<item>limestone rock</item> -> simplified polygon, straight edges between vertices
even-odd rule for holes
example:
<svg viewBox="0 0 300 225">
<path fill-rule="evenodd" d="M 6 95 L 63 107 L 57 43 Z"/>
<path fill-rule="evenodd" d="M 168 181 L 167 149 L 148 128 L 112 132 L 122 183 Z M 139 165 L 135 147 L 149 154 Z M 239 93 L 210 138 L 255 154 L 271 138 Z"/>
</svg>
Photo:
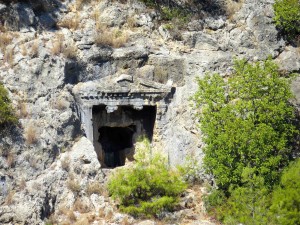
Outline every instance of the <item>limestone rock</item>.
<svg viewBox="0 0 300 225">
<path fill-rule="evenodd" d="M 12 6 L 7 13 L 8 17 L 9 18 L 6 18 L 5 26 L 10 27 L 10 29 L 14 30 L 18 30 L 24 27 L 28 27 L 34 25 L 35 21 L 35 15 L 30 5 L 23 3 L 17 3 Z"/>
<path fill-rule="evenodd" d="M 64 154 L 61 159 L 65 159 L 65 157 L 69 157 L 70 163 L 71 168 L 80 168 L 80 170 L 84 173 L 88 175 L 97 173 L 99 171 L 100 167 L 99 161 L 97 159 L 97 155 L 92 144 L 87 138 L 83 137 L 72 147 L 70 154 Z"/>
<path fill-rule="evenodd" d="M 209 17 L 205 19 L 205 23 L 206 27 L 211 28 L 209 29 L 215 30 L 223 28 L 225 25 L 225 20 L 222 18 L 217 18 L 219 19 Z"/>
<path fill-rule="evenodd" d="M 171 165 L 184 163 L 187 156 L 193 156 L 201 163 L 203 158 L 201 132 L 197 124 L 196 109 L 191 106 L 190 98 L 197 89 L 196 77 L 203 77 L 206 72 L 215 72 L 225 76 L 232 72 L 233 57 L 244 58 L 250 61 L 265 60 L 270 54 L 285 72 L 298 72 L 300 68 L 299 49 L 288 45 L 279 35 L 273 22 L 273 0 L 246 0 L 228 19 L 217 13 L 209 15 L 209 11 L 203 11 L 187 25 L 187 29 L 179 32 L 183 39 L 175 40 L 164 24 L 158 21 L 159 13 L 146 7 L 141 1 L 87 1 L 76 11 L 73 0 L 29 0 L 24 3 L 0 3 L 0 20 L 9 29 L 22 32 L 1 33 L 12 37 L 7 46 L 1 47 L 0 60 L 0 80 L 8 90 L 17 114 L 20 118 L 20 124 L 0 133 L 0 178 L 5 177 L 5 183 L 0 180 L 0 224 L 42 224 L 53 213 L 61 223 L 65 217 L 60 214 L 61 206 L 71 210 L 76 201 L 81 201 L 98 216 L 112 217 L 108 223 L 104 217 L 93 224 L 121 224 L 127 217 L 116 212 L 108 197 L 103 193 L 88 194 L 87 187 L 94 182 L 103 186 L 112 170 L 101 168 L 94 146 L 84 135 L 93 136 L 93 131 L 89 134 L 83 130 L 85 123 L 92 123 L 91 119 L 86 121 L 80 104 L 85 101 L 91 110 L 85 113 L 93 113 L 93 104 L 109 105 L 108 110 L 113 111 L 121 104 L 132 104 L 132 110 L 140 109 L 147 104 L 159 102 L 156 106 L 155 127 L 152 140 L 154 147 L 159 148 L 167 154 Z M 123 47 L 117 48 L 96 46 L 97 27 L 108 25 L 108 29 L 126 32 L 128 37 Z M 187 208 L 169 214 L 168 218 L 174 221 L 187 215 L 190 220 L 183 224 L 212 224 L 200 218 L 202 210 L 193 213 L 197 196 L 190 193 L 185 196 L 182 206 Z M 69 14 L 74 16 L 80 12 L 80 20 L 76 21 L 79 29 L 56 28 L 57 21 Z M 129 98 L 126 91 L 138 88 L 155 94 L 162 90 L 160 94 L 148 99 L 138 91 L 139 98 Z M 291 85 L 296 96 L 295 105 L 299 107 L 300 103 L 299 78 Z M 71 43 L 76 52 L 72 59 L 66 59 L 67 52 L 66 43 Z M 212 178 L 199 169 L 198 174 L 200 178 L 208 181 Z M 115 120 L 106 124 L 117 126 L 122 122 L 120 116 Z M 69 181 L 73 181 L 74 188 L 79 190 L 71 190 Z M 122 124 L 131 125 L 133 120 L 127 120 Z M 152 220 L 139 223 L 156 224 Z M 123 91 L 125 97 L 119 96 L 119 91 Z M 132 218 L 128 218 L 134 224 L 139 224 Z M 82 214 L 77 211 L 75 216 L 79 218 Z M 12 195 L 11 202 L 5 198 Z M 114 96 L 105 95 L 113 91 Z M 34 137 L 30 143 L 30 132 Z M 102 90 L 104 95 L 98 95 Z"/>
<path fill-rule="evenodd" d="M 138 225 L 155 225 L 157 224 L 153 221 L 149 220 L 144 220 L 146 221 L 143 221 L 137 224 Z"/>
<path fill-rule="evenodd" d="M 277 57 L 275 61 L 277 62 L 280 67 L 281 70 L 288 71 L 299 71 L 300 69 L 300 53 L 299 48 L 291 47 L 293 46 L 287 46 L 284 51 Z"/>
<path fill-rule="evenodd" d="M 154 66 L 154 81 L 162 83 L 167 83 L 168 80 L 172 80 L 176 85 L 181 86 L 184 84 L 185 68 L 185 60 L 182 58 L 178 57 L 172 57 L 161 55 L 151 55 L 150 54 L 148 64 Z"/>
<path fill-rule="evenodd" d="M 5 5 L 0 3 L 0 13 L 6 12 L 5 11 L 7 8 L 7 6 Z"/>
</svg>

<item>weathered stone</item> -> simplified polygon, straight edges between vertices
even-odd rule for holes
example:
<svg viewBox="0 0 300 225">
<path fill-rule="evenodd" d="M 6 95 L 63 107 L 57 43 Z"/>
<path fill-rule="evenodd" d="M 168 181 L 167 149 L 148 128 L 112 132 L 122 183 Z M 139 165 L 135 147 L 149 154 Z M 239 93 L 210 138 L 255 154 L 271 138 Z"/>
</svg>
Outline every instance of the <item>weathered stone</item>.
<svg viewBox="0 0 300 225">
<path fill-rule="evenodd" d="M 92 46 L 91 46 L 86 57 L 89 61 L 95 61 L 100 62 L 107 61 L 111 59 L 112 59 L 112 54 L 113 52 L 111 48 L 107 47 L 98 47 L 94 45 Z"/>
<path fill-rule="evenodd" d="M 188 30 L 191 31 L 199 31 L 203 29 L 204 25 L 202 20 L 192 20 L 192 21 L 188 23 Z"/>
<path fill-rule="evenodd" d="M 124 14 L 122 12 L 123 9 L 121 7 L 112 5 L 114 6 L 108 7 L 106 7 L 101 13 L 99 19 L 101 22 L 102 23 L 112 27 L 115 26 L 120 26 L 124 24 L 126 20 L 125 20 L 126 18 Z"/>
<path fill-rule="evenodd" d="M 5 11 L 7 8 L 7 6 L 5 5 L 0 3 L 0 13 L 6 12 Z"/>
<path fill-rule="evenodd" d="M 147 57 L 148 53 L 148 50 L 145 48 L 141 46 L 135 46 L 133 47 L 121 48 L 115 49 L 112 55 L 113 58 L 116 59 L 120 60 L 121 59 L 136 59 L 143 58 Z"/>
<path fill-rule="evenodd" d="M 9 91 L 14 107 L 20 117 L 20 125 L 7 135 L 0 133 L 0 160 L 1 176 L 6 176 L 7 194 L 12 186 L 16 191 L 10 205 L 4 205 L 5 198 L 0 195 L 0 224 L 42 224 L 53 212 L 61 224 L 66 217 L 60 214 L 61 207 L 71 211 L 76 199 L 82 199 L 99 220 L 90 224 L 117 224 L 126 223 L 125 215 L 117 214 L 112 202 L 104 193 L 88 195 L 87 188 L 90 183 L 99 183 L 101 188 L 112 170 L 100 168 L 99 157 L 95 152 L 99 146 L 99 126 L 132 129 L 131 125 L 135 126 L 136 131 L 131 136 L 133 140 L 144 130 L 143 123 L 151 118 L 153 107 L 155 112 L 152 144 L 168 155 L 170 165 L 182 164 L 187 156 L 191 156 L 201 163 L 203 158 L 201 133 L 197 125 L 196 109 L 191 106 L 190 98 L 197 89 L 196 76 L 202 77 L 207 72 L 215 72 L 225 76 L 231 73 L 233 58 L 245 58 L 250 61 L 265 60 L 270 54 L 285 72 L 299 71 L 299 50 L 288 45 L 280 38 L 273 22 L 273 0 L 248 0 L 243 2 L 238 10 L 227 20 L 221 16 L 208 18 L 208 12 L 199 12 L 201 19 L 192 19 L 185 31 L 180 32 L 182 40 L 172 40 L 171 35 L 157 19 L 159 14 L 153 9 L 149 9 L 140 1 L 86 1 L 79 9 L 75 9 L 74 1 L 42 0 L 31 0 L 24 3 L 0 5 L 0 20 L 8 25 L 8 29 L 21 30 L 21 32 L 12 33 L 13 37 L 6 50 L 13 49 L 13 57 L 9 61 L 2 48 L 0 56 L 0 80 Z M 180 221 L 184 224 L 211 224 L 202 217 L 203 206 L 196 194 L 191 193 L 182 199 L 182 207 L 190 207 L 175 212 L 163 214 L 175 225 Z M 108 30 L 120 30 L 128 35 L 125 46 L 120 48 L 100 47 L 95 44 L 96 27 L 108 25 Z M 80 13 L 79 29 L 75 31 L 63 28 L 49 32 L 44 29 L 53 29 L 57 18 L 64 18 L 66 14 L 75 15 L 75 11 Z M 64 58 L 65 44 L 72 42 L 77 49 L 76 59 L 68 60 Z M 28 127 L 32 127 L 37 139 L 34 143 L 28 144 L 26 134 Z M 295 105 L 299 106 L 299 77 L 291 85 L 296 96 Z M 127 113 L 133 115 L 146 112 L 142 109 L 148 106 L 149 116 L 141 118 L 125 115 L 124 108 L 130 108 Z M 58 53 L 54 51 L 58 33 L 65 38 Z M 200 179 L 209 180 L 212 179 L 200 169 L 198 173 Z M 68 181 L 74 181 L 79 186 L 79 190 L 72 190 Z M 12 155 L 13 161 L 7 160 L 7 148 Z M 100 107 L 99 113 L 93 112 L 93 106 Z M 130 224 L 140 223 L 130 217 Z M 125 149 L 126 154 L 134 155 L 130 149 Z M 38 43 L 36 53 L 34 51 L 34 43 Z M 81 218 L 81 212 L 76 212 L 76 217 Z M 86 133 L 87 138 L 77 139 Z M 83 130 L 87 125 L 93 128 Z"/>
<path fill-rule="evenodd" d="M 18 3 L 16 4 L 15 4 L 11 7 L 8 10 L 7 14 L 7 18 L 5 18 L 5 26 L 6 26 L 13 30 L 18 30 L 24 27 L 28 27 L 34 25 L 35 21 L 35 15 L 32 9 L 28 4 L 22 3 Z"/>
<path fill-rule="evenodd" d="M 41 15 L 38 18 L 40 26 L 44 29 L 50 29 L 55 27 L 56 25 L 56 20 L 52 15 L 45 13 Z"/>
<path fill-rule="evenodd" d="M 210 18 L 206 18 L 205 21 L 205 26 L 210 29 L 215 30 L 217 30 L 223 28 L 225 25 L 225 20 L 222 18 L 217 18 L 219 19 L 208 17 Z"/>
<path fill-rule="evenodd" d="M 145 221 L 140 222 L 136 225 L 155 225 L 157 224 L 153 221 L 149 220 L 145 220 Z"/>
<path fill-rule="evenodd" d="M 167 40 L 171 38 L 171 36 L 168 30 L 168 29 L 165 28 L 164 25 L 161 25 L 158 29 L 159 33 L 165 41 L 166 40 Z"/>
<path fill-rule="evenodd" d="M 293 46 L 289 46 L 285 48 L 285 49 L 275 60 L 275 62 L 277 62 L 281 70 L 286 71 L 291 71 L 298 72 L 300 69 L 300 53 L 299 48 L 291 47 Z"/>
</svg>

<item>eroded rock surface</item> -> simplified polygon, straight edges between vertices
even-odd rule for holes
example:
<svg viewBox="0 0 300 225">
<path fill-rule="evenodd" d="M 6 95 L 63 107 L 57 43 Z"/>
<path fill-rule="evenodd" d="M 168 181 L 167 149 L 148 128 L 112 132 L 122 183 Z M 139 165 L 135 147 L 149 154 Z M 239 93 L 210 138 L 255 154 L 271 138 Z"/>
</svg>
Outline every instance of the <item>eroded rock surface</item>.
<svg viewBox="0 0 300 225">
<path fill-rule="evenodd" d="M 104 185 L 110 170 L 101 168 L 93 144 L 83 136 L 87 135 L 83 128 L 79 102 L 74 93 L 74 86 L 98 84 L 125 74 L 136 80 L 140 79 L 175 88 L 172 97 L 163 110 L 156 114 L 160 131 L 153 134 L 153 145 L 165 152 L 168 156 L 171 165 L 182 164 L 187 156 L 195 157 L 201 162 L 203 157 L 201 135 L 197 123 L 196 112 L 192 105 L 190 98 L 197 89 L 195 78 L 209 72 L 217 72 L 225 76 L 232 72 L 233 58 L 245 58 L 251 61 L 263 60 L 270 56 L 278 63 L 284 72 L 299 72 L 299 48 L 289 46 L 279 35 L 273 23 L 273 0 L 247 0 L 236 3 L 235 12 L 224 13 L 224 1 L 218 1 L 210 8 L 202 7 L 202 11 L 195 10 L 199 15 L 186 25 L 185 29 L 177 31 L 168 29 L 167 25 L 159 22 L 159 13 L 138 1 L 92 1 L 86 4 L 79 5 L 74 1 L 60 1 L 56 0 L 38 1 L 27 0 L 21 3 L 0 2 L 0 23 L 6 26 L 7 31 L 1 32 L 0 55 L 0 80 L 8 90 L 20 122 L 18 126 L 8 128 L 0 133 L 0 176 L 1 180 L 0 201 L 0 224 L 41 224 L 53 214 L 57 216 L 61 222 L 67 220 L 74 224 L 74 218 L 80 223 L 98 221 L 93 224 L 121 224 L 124 220 L 137 224 L 134 218 L 118 213 L 104 192 Z M 186 213 L 191 219 L 183 224 L 213 224 L 189 210 L 168 215 L 174 221 Z M 293 84 L 293 89 L 296 95 L 296 104 L 299 105 L 299 77 Z M 88 186 L 96 183 L 100 184 L 96 193 L 89 193 Z M 201 171 L 200 177 L 204 180 L 210 178 Z M 144 221 L 139 224 L 155 224 L 155 221 Z M 186 205 L 191 205 L 195 201 L 186 200 Z M 211 8 L 216 10 L 213 16 Z"/>
</svg>

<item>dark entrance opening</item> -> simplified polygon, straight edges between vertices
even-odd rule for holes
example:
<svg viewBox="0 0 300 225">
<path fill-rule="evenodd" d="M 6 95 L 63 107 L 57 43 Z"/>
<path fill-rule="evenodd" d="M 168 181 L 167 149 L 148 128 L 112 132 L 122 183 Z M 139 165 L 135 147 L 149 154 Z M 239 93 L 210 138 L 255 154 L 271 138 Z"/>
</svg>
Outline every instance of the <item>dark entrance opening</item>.
<svg viewBox="0 0 300 225">
<path fill-rule="evenodd" d="M 100 128 L 99 131 L 100 134 L 99 141 L 101 145 L 104 152 L 104 162 L 107 167 L 113 167 L 122 166 L 125 164 L 126 154 L 126 149 L 131 148 L 133 147 L 133 143 L 132 139 L 134 134 L 137 128 L 133 125 L 130 126 L 126 127 L 109 127 L 105 126 Z"/>
<path fill-rule="evenodd" d="M 145 106 L 140 110 L 136 110 L 130 106 L 119 106 L 118 109 L 111 113 L 107 113 L 105 105 L 93 106 L 93 122 L 94 142 L 94 146 L 100 163 L 102 167 L 111 168 L 124 165 L 127 158 L 129 161 L 133 160 L 134 150 L 134 144 L 140 136 L 146 136 L 151 142 L 153 137 L 153 133 L 156 117 L 156 106 Z"/>
</svg>

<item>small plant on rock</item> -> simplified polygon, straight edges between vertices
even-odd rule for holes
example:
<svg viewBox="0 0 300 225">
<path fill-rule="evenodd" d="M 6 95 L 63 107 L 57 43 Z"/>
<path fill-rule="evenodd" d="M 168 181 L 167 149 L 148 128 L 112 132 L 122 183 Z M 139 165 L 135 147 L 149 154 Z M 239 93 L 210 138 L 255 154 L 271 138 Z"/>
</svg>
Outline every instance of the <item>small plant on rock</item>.
<svg viewBox="0 0 300 225">
<path fill-rule="evenodd" d="M 157 216 L 164 211 L 173 211 L 178 201 L 179 195 L 185 190 L 186 186 L 185 182 L 181 178 L 178 172 L 170 169 L 165 158 L 159 153 L 151 153 L 150 143 L 146 138 L 136 144 L 135 164 L 132 166 L 118 169 L 110 178 L 108 185 L 108 189 L 113 198 L 118 200 L 120 203 L 120 209 L 124 212 L 136 216 L 148 217 L 153 216 Z"/>
<path fill-rule="evenodd" d="M 275 15 L 274 20 L 278 28 L 282 29 L 284 33 L 289 37 L 287 38 L 293 38 L 300 34 L 300 4 L 298 0 L 276 0 L 274 5 L 274 9 Z"/>
<path fill-rule="evenodd" d="M 13 111 L 13 109 L 11 105 L 11 102 L 8 96 L 8 92 L 7 91 L 1 83 L 0 84 L 0 127 L 9 124 L 13 124 L 17 122 L 17 119 Z"/>
<path fill-rule="evenodd" d="M 275 224 L 287 225 L 300 224 L 300 191 L 299 193 L 300 187 L 300 158 L 290 164 L 283 172 L 281 178 L 280 183 L 275 189 L 273 193 L 271 210 L 272 216 L 275 220 Z"/>
</svg>

